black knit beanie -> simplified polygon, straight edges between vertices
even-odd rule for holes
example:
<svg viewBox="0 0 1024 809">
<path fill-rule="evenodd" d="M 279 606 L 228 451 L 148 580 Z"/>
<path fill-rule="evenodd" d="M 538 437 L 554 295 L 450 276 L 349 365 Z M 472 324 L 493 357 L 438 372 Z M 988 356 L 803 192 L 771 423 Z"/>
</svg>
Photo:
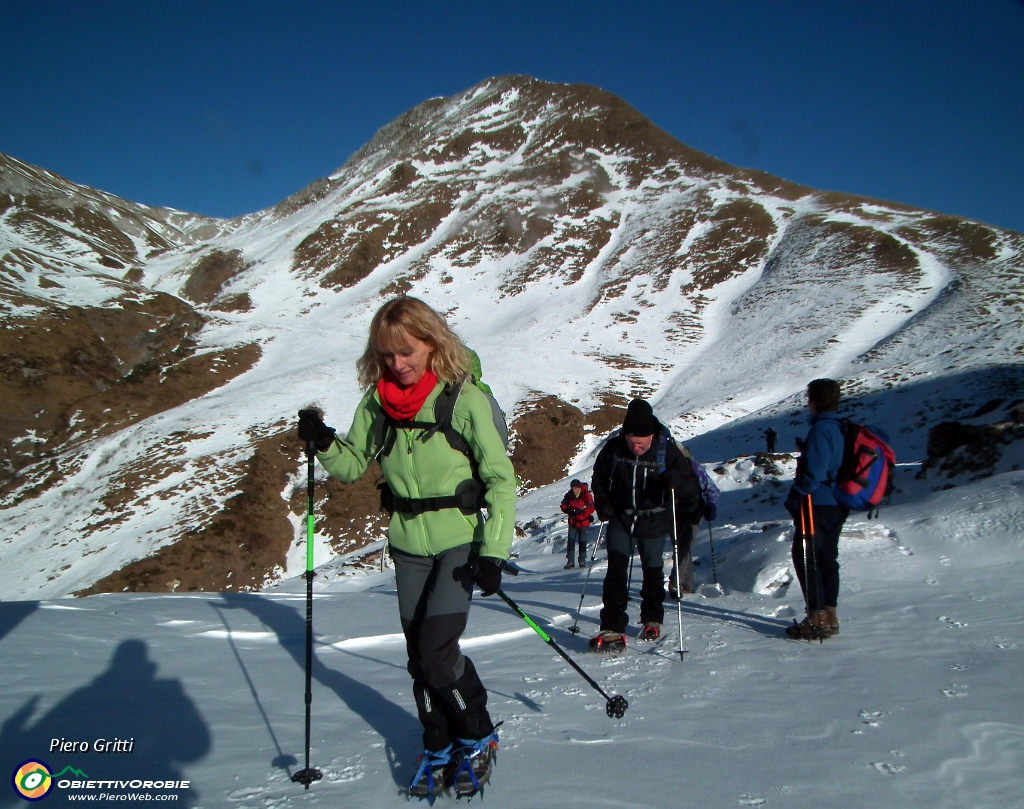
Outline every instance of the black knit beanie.
<svg viewBox="0 0 1024 809">
<path fill-rule="evenodd" d="M 623 433 L 639 437 L 654 435 L 657 423 L 654 417 L 651 405 L 643 399 L 634 399 L 629 403 L 623 425 Z"/>
</svg>

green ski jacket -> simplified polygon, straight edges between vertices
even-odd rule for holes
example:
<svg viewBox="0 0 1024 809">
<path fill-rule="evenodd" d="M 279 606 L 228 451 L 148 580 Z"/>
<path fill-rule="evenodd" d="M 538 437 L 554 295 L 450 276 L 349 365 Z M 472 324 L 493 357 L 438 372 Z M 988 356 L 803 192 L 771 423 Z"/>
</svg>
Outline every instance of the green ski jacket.
<svg viewBox="0 0 1024 809">
<path fill-rule="evenodd" d="M 452 417 L 452 425 L 466 440 L 478 465 L 478 478 L 484 484 L 488 518 L 485 523 L 478 513 L 465 515 L 458 508 L 448 508 L 416 515 L 394 512 L 388 529 L 390 547 L 418 556 L 431 556 L 467 543 L 479 543 L 479 555 L 507 559 L 512 544 L 516 498 L 516 479 L 513 467 L 492 420 L 490 403 L 484 394 L 468 381 L 459 395 Z M 402 498 L 419 499 L 454 495 L 459 484 L 473 476 L 469 460 L 463 453 L 453 449 L 440 431 L 424 441 L 425 429 L 398 429 L 394 446 L 389 455 L 381 459 L 384 476 L 393 493 Z M 361 476 L 380 449 L 375 443 L 374 425 L 383 412 L 377 391 L 374 387 L 366 394 L 356 410 L 351 427 L 344 439 L 339 436 L 327 450 L 317 454 L 320 462 L 331 475 L 345 482 L 353 482 Z M 444 387 L 440 381 L 428 396 L 416 417 L 416 421 L 433 422 L 434 402 Z"/>
</svg>

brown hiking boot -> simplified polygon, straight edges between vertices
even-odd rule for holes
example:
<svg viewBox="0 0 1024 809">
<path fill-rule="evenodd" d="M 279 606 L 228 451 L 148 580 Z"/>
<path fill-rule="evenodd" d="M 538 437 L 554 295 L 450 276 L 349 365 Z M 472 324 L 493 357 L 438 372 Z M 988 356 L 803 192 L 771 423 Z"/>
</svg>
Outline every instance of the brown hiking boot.
<svg viewBox="0 0 1024 809">
<path fill-rule="evenodd" d="M 838 618 L 837 616 L 836 607 L 825 607 L 823 611 L 824 615 L 824 619 L 823 623 L 829 628 L 831 635 L 838 635 L 840 631 Z"/>
<path fill-rule="evenodd" d="M 798 624 L 794 622 L 792 626 L 786 628 L 785 633 L 790 638 L 806 640 L 825 640 L 833 634 L 828 624 L 825 610 L 811 610 L 803 621 Z"/>
</svg>

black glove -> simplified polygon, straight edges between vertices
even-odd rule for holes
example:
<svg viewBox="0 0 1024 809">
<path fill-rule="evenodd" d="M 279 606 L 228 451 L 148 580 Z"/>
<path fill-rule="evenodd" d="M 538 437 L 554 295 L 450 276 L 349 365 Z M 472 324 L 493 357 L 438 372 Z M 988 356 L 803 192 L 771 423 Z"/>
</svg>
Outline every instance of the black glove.
<svg viewBox="0 0 1024 809">
<path fill-rule="evenodd" d="M 335 430 L 324 423 L 321 418 L 318 411 L 313 409 L 299 410 L 298 436 L 304 444 L 313 441 L 320 452 L 329 448 L 335 437 Z"/>
<path fill-rule="evenodd" d="M 482 597 L 487 597 L 496 593 L 501 586 L 502 571 L 506 565 L 506 560 L 492 557 L 482 556 L 474 560 L 472 568 L 473 579 L 476 585 L 480 587 Z"/>
<path fill-rule="evenodd" d="M 802 503 L 805 498 L 797 494 L 795 491 L 791 490 L 784 503 L 784 507 L 794 520 L 799 519 L 801 510 Z"/>
<path fill-rule="evenodd" d="M 706 521 L 710 523 L 714 521 L 717 515 L 717 508 L 714 504 L 708 503 L 704 506 L 703 514 Z"/>
<path fill-rule="evenodd" d="M 659 479 L 666 489 L 680 489 L 684 484 L 684 478 L 682 472 L 677 469 L 667 469 L 660 473 Z"/>
</svg>

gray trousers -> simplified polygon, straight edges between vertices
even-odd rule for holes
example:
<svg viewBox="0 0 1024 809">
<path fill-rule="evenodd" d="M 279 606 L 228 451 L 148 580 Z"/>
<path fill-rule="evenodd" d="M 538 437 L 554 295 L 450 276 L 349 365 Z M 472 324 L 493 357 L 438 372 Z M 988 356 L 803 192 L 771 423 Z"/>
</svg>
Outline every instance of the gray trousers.
<svg viewBox="0 0 1024 809">
<path fill-rule="evenodd" d="M 424 746 L 429 750 L 441 750 L 456 739 L 479 740 L 493 732 L 493 725 L 486 709 L 487 694 L 470 659 L 461 654 L 459 640 L 466 627 L 473 588 L 471 565 L 473 554 L 472 546 L 467 543 L 434 556 L 415 556 L 392 549 L 391 553 L 395 566 L 400 615 L 408 653 L 408 670 L 413 679 L 413 689 L 420 720 L 424 727 Z"/>
<path fill-rule="evenodd" d="M 684 592 L 693 592 L 694 570 L 692 558 L 692 549 L 694 541 L 699 529 L 700 523 L 694 524 L 684 523 L 678 525 L 677 550 L 677 557 L 680 563 L 679 574 L 679 587 Z M 668 579 L 670 589 L 674 589 L 676 584 L 676 569 L 674 564 Z"/>
<path fill-rule="evenodd" d="M 586 563 L 587 549 L 587 540 L 589 531 L 589 527 L 575 528 L 570 526 L 568 529 L 567 540 L 567 558 L 569 562 L 573 562 L 576 558 L 575 554 L 578 545 L 578 558 L 581 567 Z"/>
</svg>

